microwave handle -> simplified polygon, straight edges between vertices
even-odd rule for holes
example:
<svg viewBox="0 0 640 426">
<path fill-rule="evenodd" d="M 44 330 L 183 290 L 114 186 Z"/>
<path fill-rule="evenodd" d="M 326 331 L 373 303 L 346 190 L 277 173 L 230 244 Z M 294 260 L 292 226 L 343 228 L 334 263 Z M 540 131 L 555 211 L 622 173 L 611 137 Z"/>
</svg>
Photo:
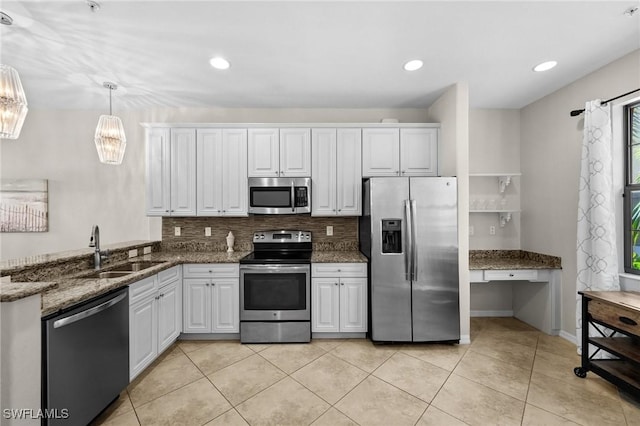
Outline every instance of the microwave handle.
<svg viewBox="0 0 640 426">
<path fill-rule="evenodd" d="M 292 212 L 295 212 L 295 189 L 294 182 L 292 179 L 291 184 L 291 204 Z"/>
</svg>

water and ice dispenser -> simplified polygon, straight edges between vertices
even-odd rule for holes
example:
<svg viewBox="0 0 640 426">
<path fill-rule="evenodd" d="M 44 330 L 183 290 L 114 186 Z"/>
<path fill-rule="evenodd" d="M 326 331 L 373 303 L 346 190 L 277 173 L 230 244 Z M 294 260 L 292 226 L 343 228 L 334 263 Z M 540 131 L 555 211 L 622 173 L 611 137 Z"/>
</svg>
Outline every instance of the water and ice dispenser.
<svg viewBox="0 0 640 426">
<path fill-rule="evenodd" d="M 382 253 L 387 254 L 402 253 L 402 219 L 382 219 L 382 234 L 381 238 L 382 244 Z"/>
</svg>

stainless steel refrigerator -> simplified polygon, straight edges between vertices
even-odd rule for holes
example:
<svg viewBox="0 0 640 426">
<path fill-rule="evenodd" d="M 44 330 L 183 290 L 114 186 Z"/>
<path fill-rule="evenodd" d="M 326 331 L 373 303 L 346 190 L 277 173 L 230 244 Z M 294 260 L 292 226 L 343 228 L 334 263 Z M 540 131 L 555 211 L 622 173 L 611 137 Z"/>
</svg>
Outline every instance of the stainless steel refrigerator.
<svg viewBox="0 0 640 426">
<path fill-rule="evenodd" d="M 371 340 L 381 342 L 415 342 L 456 341 L 460 340 L 457 207 L 457 183 L 454 177 L 391 177 L 387 178 L 371 178 L 364 181 L 363 198 L 363 215 L 359 222 L 360 244 L 361 250 L 369 259 L 369 296 L 370 306 L 369 331 Z"/>
</svg>

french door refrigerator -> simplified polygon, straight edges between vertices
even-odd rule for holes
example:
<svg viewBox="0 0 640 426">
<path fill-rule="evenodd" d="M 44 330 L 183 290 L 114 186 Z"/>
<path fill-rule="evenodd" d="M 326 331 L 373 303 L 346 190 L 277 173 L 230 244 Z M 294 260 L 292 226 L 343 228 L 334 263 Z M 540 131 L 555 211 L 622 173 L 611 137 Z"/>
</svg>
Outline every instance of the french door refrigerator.
<svg viewBox="0 0 640 426">
<path fill-rule="evenodd" d="M 371 340 L 379 342 L 415 342 L 460 341 L 459 318 L 459 299 L 457 203 L 457 183 L 455 177 L 391 177 L 366 179 L 363 185 L 363 213 L 359 225 L 361 251 L 369 258 L 369 291 L 370 309 L 369 328 Z"/>
</svg>

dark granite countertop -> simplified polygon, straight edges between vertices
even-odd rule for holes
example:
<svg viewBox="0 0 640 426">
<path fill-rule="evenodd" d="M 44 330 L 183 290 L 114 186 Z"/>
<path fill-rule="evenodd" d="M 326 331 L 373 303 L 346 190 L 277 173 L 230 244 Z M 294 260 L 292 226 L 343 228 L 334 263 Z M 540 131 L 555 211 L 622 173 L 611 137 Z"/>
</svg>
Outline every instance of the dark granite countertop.
<svg viewBox="0 0 640 426">
<path fill-rule="evenodd" d="M 42 293 L 42 315 L 46 316 L 148 277 L 177 265 L 191 263 L 238 263 L 241 258 L 247 255 L 248 251 L 227 252 L 177 251 L 156 251 L 121 261 L 105 264 L 103 270 L 114 269 L 119 265 L 131 262 L 148 261 L 159 263 L 146 269 L 115 278 L 87 278 L 82 276 L 93 271 L 80 263 L 72 267 L 65 267 L 63 254 L 47 255 L 42 258 L 28 262 L 21 262 L 23 269 L 41 265 L 43 269 L 53 265 L 65 273 L 48 281 L 28 282 L 0 282 L 0 301 L 7 302 L 18 300 L 38 293 Z M 312 257 L 313 263 L 340 263 L 367 262 L 366 258 L 358 251 L 314 251 Z M 131 249 L 148 246 L 150 242 L 135 242 L 131 245 L 119 244 L 120 249 Z M 67 258 L 70 262 L 75 262 L 79 256 L 87 256 L 87 250 L 75 251 Z M 16 273 L 20 272 L 20 267 L 16 264 L 11 269 Z"/>
<path fill-rule="evenodd" d="M 469 250 L 469 270 L 498 270 L 521 269 L 561 269 L 561 258 L 554 256 L 520 250 Z"/>
</svg>

